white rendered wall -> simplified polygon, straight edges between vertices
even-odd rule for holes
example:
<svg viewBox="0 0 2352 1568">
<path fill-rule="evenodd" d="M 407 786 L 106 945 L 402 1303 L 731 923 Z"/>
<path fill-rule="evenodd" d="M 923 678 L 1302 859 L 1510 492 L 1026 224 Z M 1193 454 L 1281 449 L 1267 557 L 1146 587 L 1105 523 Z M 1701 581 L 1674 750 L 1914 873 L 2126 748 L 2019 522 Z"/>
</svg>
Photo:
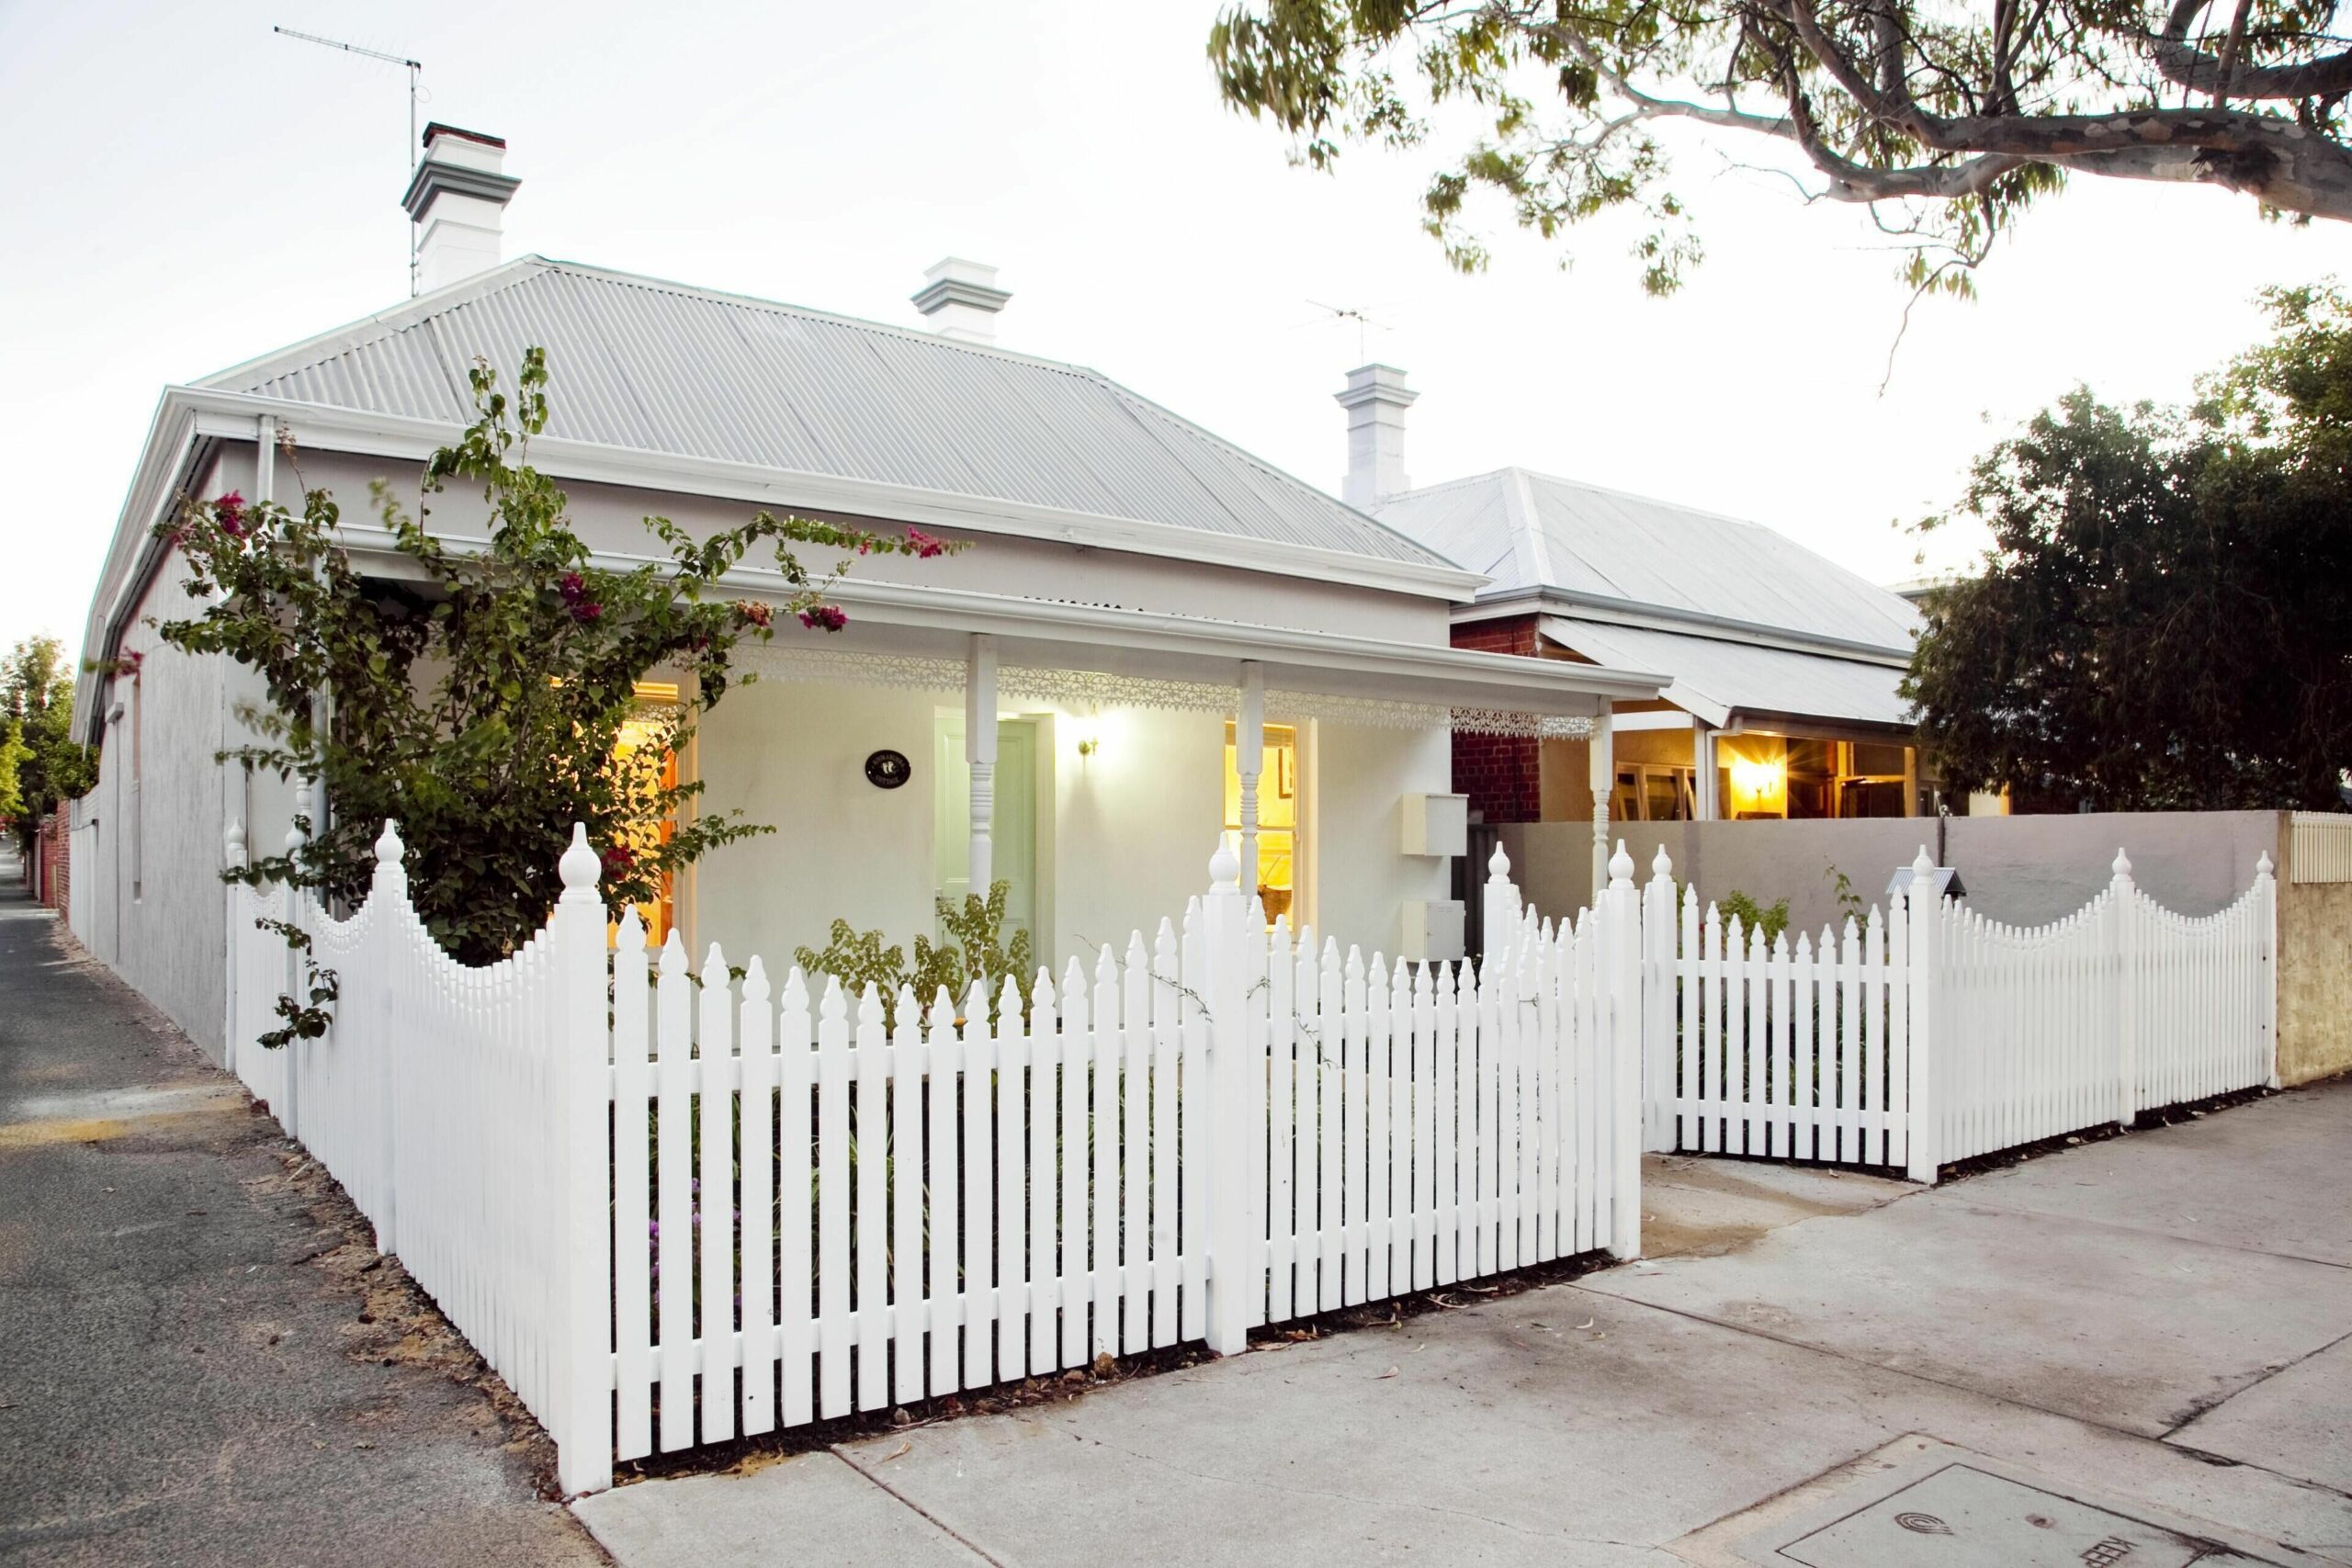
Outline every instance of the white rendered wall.
<svg viewBox="0 0 2352 1568">
<path fill-rule="evenodd" d="M 719 850 L 695 871 L 680 916 L 697 961 L 715 939 L 736 964 L 757 952 L 775 976 L 799 945 L 820 946 L 836 915 L 902 943 L 931 931 L 933 886 L 931 728 L 946 705 L 939 694 L 770 679 L 731 691 L 703 724 L 695 757 L 708 809 L 738 807 L 780 831 Z M 1038 821 L 1040 912 L 1050 938 L 1038 953 L 1057 974 L 1071 956 L 1091 966 L 1102 942 L 1124 946 L 1130 931 L 1150 933 L 1206 886 L 1206 864 L 1222 829 L 1224 719 L 1218 715 L 1116 709 L 1091 716 L 1022 705 L 1001 713 L 1039 719 L 1041 791 L 1056 808 Z M 1370 951 L 1396 951 L 1404 900 L 1446 897 L 1451 862 L 1402 854 L 1400 801 L 1406 791 L 1443 791 L 1451 771 L 1445 733 L 1321 726 L 1312 751 L 1309 878 L 1317 928 Z M 865 781 L 864 758 L 885 746 L 912 760 L 916 776 L 899 790 L 881 791 Z M 1091 756 L 1075 750 L 1086 733 L 1098 741 Z"/>
<path fill-rule="evenodd" d="M 1443 729 L 1415 730 L 1349 727 L 1326 722 L 1315 727 L 1311 809 L 1318 825 L 1310 833 L 1316 897 L 1310 910 L 1319 936 L 1336 936 L 1343 951 L 1351 944 L 1393 956 L 1399 951 L 1404 900 L 1444 900 L 1450 897 L 1452 859 L 1402 853 L 1402 795 L 1408 792 L 1443 793 L 1451 788 L 1451 734 Z"/>
<path fill-rule="evenodd" d="M 138 681 L 116 677 L 106 701 L 123 705 L 124 717 L 107 727 L 96 786 L 83 807 L 87 822 L 74 865 L 76 903 L 85 898 L 81 935 L 93 953 L 163 1010 L 217 1061 L 223 1049 L 225 903 L 218 874 L 222 856 L 223 769 L 213 760 L 220 746 L 221 661 L 172 649 L 145 621 L 185 618 L 195 607 L 179 587 L 185 567 L 175 558 L 145 597 L 123 648 L 144 655 Z M 141 783 L 133 788 L 132 725 L 142 726 Z"/>
</svg>

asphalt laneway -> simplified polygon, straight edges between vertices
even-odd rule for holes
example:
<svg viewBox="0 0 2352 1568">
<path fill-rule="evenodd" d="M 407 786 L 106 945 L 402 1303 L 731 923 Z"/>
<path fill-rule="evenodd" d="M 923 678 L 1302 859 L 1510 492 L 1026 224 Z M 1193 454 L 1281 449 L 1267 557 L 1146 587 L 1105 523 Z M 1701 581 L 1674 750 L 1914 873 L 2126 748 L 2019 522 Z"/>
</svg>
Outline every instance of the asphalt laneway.
<svg viewBox="0 0 2352 1568">
<path fill-rule="evenodd" d="M 70 943 L 58 920 L 26 899 L 10 857 L 0 868 L 0 1563 L 146 1564 L 585 1564 L 607 1561 L 566 1510 L 537 1494 L 547 1445 L 503 1413 L 499 1391 L 391 1265 L 376 1258 L 345 1201 L 242 1092 L 151 1007 Z"/>
</svg>

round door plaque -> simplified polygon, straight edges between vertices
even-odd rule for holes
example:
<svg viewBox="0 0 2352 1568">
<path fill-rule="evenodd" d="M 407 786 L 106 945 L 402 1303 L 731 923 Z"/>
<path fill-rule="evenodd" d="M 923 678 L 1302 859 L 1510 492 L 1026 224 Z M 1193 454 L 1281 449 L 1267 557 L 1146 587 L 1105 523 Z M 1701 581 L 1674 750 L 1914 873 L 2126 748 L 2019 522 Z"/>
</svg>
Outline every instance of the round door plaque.
<svg viewBox="0 0 2352 1568">
<path fill-rule="evenodd" d="M 865 763 L 865 777 L 876 786 L 884 789 L 897 789 L 910 781 L 911 770 L 908 758 L 901 752 L 888 749 L 876 750 L 869 755 Z"/>
</svg>

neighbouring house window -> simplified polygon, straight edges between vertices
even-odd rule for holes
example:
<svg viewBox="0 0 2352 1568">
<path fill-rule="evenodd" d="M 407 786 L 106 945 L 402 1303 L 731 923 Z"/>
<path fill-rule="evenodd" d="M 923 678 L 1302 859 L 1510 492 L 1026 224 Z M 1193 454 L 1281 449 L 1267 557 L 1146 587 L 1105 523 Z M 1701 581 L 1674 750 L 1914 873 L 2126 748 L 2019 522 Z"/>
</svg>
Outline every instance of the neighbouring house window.
<svg viewBox="0 0 2352 1568">
<path fill-rule="evenodd" d="M 625 723 L 615 749 L 614 763 L 626 789 L 646 796 L 646 812 L 618 834 L 618 846 L 640 856 L 655 853 L 675 834 L 676 817 L 660 812 L 653 805 L 655 788 L 673 790 L 680 779 L 679 760 L 672 741 L 676 730 L 678 687 L 669 683 L 638 682 L 639 715 Z M 636 906 L 651 942 L 657 945 L 665 941 L 676 919 L 673 879 L 666 873 L 658 879 L 656 897 Z"/>
<path fill-rule="evenodd" d="M 1296 919 L 1299 836 L 1304 829 L 1299 775 L 1297 733 L 1294 726 L 1268 724 L 1263 727 L 1263 753 L 1258 784 L 1259 816 L 1255 887 L 1269 922 L 1287 913 Z M 1228 720 L 1225 737 L 1225 828 L 1238 832 L 1241 827 L 1241 786 L 1237 760 L 1236 727 Z"/>
<path fill-rule="evenodd" d="M 1695 815 L 1694 770 L 1666 764 L 1629 764 L 1619 767 L 1611 802 L 1611 816 L 1615 821 L 1655 821 L 1690 820 Z"/>
<path fill-rule="evenodd" d="M 1792 739 L 1787 747 L 1787 815 L 1792 818 L 1900 818 L 1905 814 L 1906 778 L 1905 749 L 1902 745 Z"/>
</svg>

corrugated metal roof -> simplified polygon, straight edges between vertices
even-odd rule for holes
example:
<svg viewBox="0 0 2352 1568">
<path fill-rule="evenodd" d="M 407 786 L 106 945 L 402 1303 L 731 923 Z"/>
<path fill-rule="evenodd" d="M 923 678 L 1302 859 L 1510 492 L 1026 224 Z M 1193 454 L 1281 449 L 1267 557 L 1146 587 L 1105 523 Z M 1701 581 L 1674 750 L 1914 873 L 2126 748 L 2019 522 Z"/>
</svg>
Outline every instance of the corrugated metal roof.
<svg viewBox="0 0 2352 1568">
<path fill-rule="evenodd" d="M 1444 564 L 1421 546 L 1089 369 L 864 321 L 532 256 L 361 323 L 209 378 L 202 386 L 415 418 L 460 423 L 471 417 L 466 371 L 477 355 L 510 368 L 530 344 L 547 349 L 552 436 L 614 446 L 845 478 L 1351 553 L 1394 562 Z"/>
<path fill-rule="evenodd" d="M 1908 727 L 1914 720 L 1910 706 L 1897 693 L 1905 670 L 1886 664 L 1648 628 L 1545 615 L 1539 624 L 1545 637 L 1603 666 L 1673 672 L 1664 697 L 1712 725 L 1725 725 L 1734 713 L 1788 715 L 1824 720 Z"/>
<path fill-rule="evenodd" d="M 1374 514 L 1457 563 L 1493 577 L 1481 600 L 1536 588 L 1609 599 L 1673 615 L 1696 615 L 1907 652 L 1922 620 L 1912 604 L 1768 527 L 1667 502 L 1511 468 L 1408 493 L 1380 503 Z"/>
</svg>

